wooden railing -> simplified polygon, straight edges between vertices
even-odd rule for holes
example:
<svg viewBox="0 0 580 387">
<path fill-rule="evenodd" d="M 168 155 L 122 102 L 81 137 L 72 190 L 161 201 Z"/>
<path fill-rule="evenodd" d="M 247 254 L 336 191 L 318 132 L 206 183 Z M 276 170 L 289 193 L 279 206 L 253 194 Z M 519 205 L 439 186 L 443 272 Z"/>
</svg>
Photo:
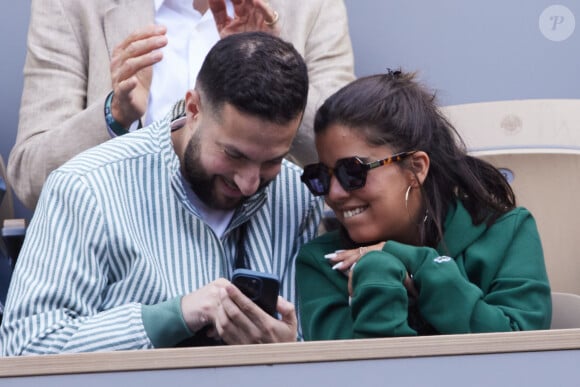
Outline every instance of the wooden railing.
<svg viewBox="0 0 580 387">
<path fill-rule="evenodd" d="M 308 380 L 333 380 L 333 385 L 349 385 L 358 372 L 364 372 L 365 385 L 377 384 L 386 377 L 392 380 L 405 380 L 411 378 L 416 381 L 426 378 L 434 382 L 449 375 L 448 385 L 477 385 L 476 380 L 467 384 L 464 379 L 451 377 L 445 367 L 454 367 L 460 359 L 465 364 L 454 372 L 483 372 L 488 381 L 494 375 L 488 374 L 498 362 L 504 366 L 502 379 L 529 377 L 528 385 L 543 382 L 542 375 L 548 377 L 553 371 L 558 373 L 553 380 L 554 385 L 566 385 L 566 381 L 580 382 L 580 372 L 577 367 L 561 369 L 568 364 L 580 364 L 580 329 L 555 330 L 502 333 L 451 335 L 274 344 L 111 352 L 0 358 L 0 384 L 16 385 L 43 382 L 37 385 L 78 385 L 83 376 L 92 380 L 101 376 L 106 386 L 117 385 L 127 386 L 134 382 L 144 386 L 151 377 L 162 375 L 169 385 L 197 385 L 193 381 L 211 380 L 221 374 L 212 385 L 227 385 L 239 378 L 238 369 L 250 379 L 237 384 L 254 386 L 271 385 L 265 375 L 272 372 L 279 377 L 280 385 L 302 385 L 307 369 Z M 416 362 L 418 375 L 382 375 L 403 367 L 413 367 Z M 423 375 L 418 369 L 430 364 L 437 372 Z"/>
</svg>

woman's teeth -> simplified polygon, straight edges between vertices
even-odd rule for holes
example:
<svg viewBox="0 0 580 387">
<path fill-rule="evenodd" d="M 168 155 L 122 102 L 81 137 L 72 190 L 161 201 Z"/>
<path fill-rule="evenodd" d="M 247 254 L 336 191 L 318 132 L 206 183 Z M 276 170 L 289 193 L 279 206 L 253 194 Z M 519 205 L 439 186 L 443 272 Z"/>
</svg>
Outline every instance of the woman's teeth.
<svg viewBox="0 0 580 387">
<path fill-rule="evenodd" d="M 361 213 L 366 210 L 367 207 L 360 207 L 352 210 L 348 210 L 343 212 L 343 217 L 345 218 L 349 218 L 356 215 Z"/>
</svg>

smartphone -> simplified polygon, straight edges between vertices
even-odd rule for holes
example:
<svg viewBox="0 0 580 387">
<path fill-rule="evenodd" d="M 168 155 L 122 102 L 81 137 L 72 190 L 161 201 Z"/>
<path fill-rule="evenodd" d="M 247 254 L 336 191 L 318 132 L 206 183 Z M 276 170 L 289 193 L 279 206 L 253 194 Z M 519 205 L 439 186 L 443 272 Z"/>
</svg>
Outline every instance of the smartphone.
<svg viewBox="0 0 580 387">
<path fill-rule="evenodd" d="M 232 279 L 232 283 L 237 287 L 249 298 L 259 306 L 266 312 L 275 318 L 278 315 L 276 309 L 280 283 L 278 277 L 272 274 L 255 271 L 247 269 L 236 269 L 233 274 Z"/>
</svg>

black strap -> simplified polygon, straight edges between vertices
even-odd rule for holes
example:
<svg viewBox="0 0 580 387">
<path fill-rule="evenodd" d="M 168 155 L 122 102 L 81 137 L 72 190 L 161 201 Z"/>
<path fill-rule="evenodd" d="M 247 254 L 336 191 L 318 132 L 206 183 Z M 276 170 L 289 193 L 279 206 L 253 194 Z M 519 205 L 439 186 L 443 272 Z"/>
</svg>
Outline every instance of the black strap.
<svg viewBox="0 0 580 387">
<path fill-rule="evenodd" d="M 247 223 L 243 223 L 239 228 L 239 232 L 237 244 L 236 249 L 236 255 L 234 265 L 234 269 L 243 268 L 249 268 L 249 265 L 247 261 L 244 246 L 245 248 L 245 243 L 246 231 Z"/>
</svg>

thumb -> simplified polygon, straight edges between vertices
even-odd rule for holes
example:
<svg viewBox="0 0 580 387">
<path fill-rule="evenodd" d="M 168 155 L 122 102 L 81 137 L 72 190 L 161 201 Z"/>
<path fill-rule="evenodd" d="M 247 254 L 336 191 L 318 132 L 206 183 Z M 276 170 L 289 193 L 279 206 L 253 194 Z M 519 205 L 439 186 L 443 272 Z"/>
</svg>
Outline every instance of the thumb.
<svg viewBox="0 0 580 387">
<path fill-rule="evenodd" d="M 277 306 L 277 310 L 281 316 L 281 320 L 291 327 L 297 327 L 297 319 L 295 311 L 295 308 L 293 304 L 282 297 L 278 296 Z"/>
</svg>

